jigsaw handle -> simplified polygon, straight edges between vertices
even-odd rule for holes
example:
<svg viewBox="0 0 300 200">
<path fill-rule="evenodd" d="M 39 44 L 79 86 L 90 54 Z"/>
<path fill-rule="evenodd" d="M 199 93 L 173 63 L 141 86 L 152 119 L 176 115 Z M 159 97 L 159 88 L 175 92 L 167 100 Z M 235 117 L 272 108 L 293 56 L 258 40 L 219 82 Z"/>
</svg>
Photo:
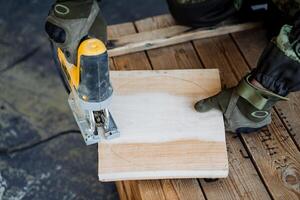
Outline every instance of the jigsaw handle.
<svg viewBox="0 0 300 200">
<path fill-rule="evenodd" d="M 109 73 L 109 67 L 108 56 L 106 48 L 103 42 L 97 39 L 86 39 L 79 45 L 78 51 L 77 64 L 79 68 L 79 77 L 78 94 L 81 99 L 85 101 L 92 102 L 102 102 L 108 99 L 112 94 L 113 90 L 110 82 Z"/>
</svg>

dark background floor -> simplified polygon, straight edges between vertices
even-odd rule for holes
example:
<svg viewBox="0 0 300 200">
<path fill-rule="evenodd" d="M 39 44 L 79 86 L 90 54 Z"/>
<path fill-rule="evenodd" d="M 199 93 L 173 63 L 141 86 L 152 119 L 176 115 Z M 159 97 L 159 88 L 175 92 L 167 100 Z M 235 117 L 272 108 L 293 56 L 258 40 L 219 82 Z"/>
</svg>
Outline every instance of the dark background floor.
<svg viewBox="0 0 300 200">
<path fill-rule="evenodd" d="M 67 96 L 54 67 L 47 38 L 43 30 L 45 18 L 49 8 L 53 1 L 49 0 L 22 0 L 14 1 L 0 0 L 0 59 L 0 151 L 9 148 L 22 145 L 28 145 L 44 139 L 66 130 L 77 129 L 75 122 L 67 103 Z M 80 135 L 76 134 L 71 134 L 58 137 L 52 140 L 26 150 L 9 156 L 0 154 L 0 199 L 26 199 L 30 200 L 39 199 L 117 199 L 118 197 L 115 187 L 113 183 L 100 183 L 97 178 L 97 146 L 85 146 Z M 114 24 L 143 18 L 168 12 L 165 0 L 103 0 L 100 5 L 109 24 Z"/>
</svg>

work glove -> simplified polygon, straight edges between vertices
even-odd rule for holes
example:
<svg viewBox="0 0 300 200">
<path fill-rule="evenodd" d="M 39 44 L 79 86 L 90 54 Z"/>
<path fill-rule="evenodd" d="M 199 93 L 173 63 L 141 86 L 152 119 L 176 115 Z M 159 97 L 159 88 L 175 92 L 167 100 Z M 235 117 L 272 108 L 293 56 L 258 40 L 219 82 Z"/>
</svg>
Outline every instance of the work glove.
<svg viewBox="0 0 300 200">
<path fill-rule="evenodd" d="M 50 38 L 55 45 L 57 47 L 61 49 L 66 57 L 69 63 L 76 64 L 77 56 L 77 50 L 79 45 L 82 40 L 88 37 L 97 38 L 106 44 L 107 37 L 106 28 L 107 26 L 105 21 L 103 18 L 97 2 L 94 0 L 57 0 L 50 10 L 45 25 L 45 29 Z"/>
<path fill-rule="evenodd" d="M 228 17 L 232 15 L 241 8 L 242 0 L 167 0 L 168 5 L 170 11 L 172 15 L 178 23 L 194 27 L 201 27 L 212 26 L 222 21 Z"/>
<path fill-rule="evenodd" d="M 265 49 L 260 58 L 256 69 L 242 79 L 237 86 L 229 89 L 225 89 L 215 96 L 198 102 L 195 105 L 195 109 L 200 112 L 205 112 L 211 109 L 217 109 L 222 111 L 226 130 L 231 132 L 240 133 L 248 133 L 256 131 L 265 126 L 271 123 L 271 110 L 277 101 L 283 100 L 287 100 L 288 92 L 300 91 L 300 63 L 299 54 L 300 22 L 298 19 L 294 26 L 284 25 L 281 29 L 280 33 L 277 37 L 273 39 Z"/>
<path fill-rule="evenodd" d="M 299 60 L 300 58 L 300 10 L 299 12 L 295 14 L 294 19 L 295 21 L 294 26 L 291 30 L 290 34 L 289 35 L 289 40 L 291 44 L 292 48 L 293 49 L 295 53 Z"/>
</svg>

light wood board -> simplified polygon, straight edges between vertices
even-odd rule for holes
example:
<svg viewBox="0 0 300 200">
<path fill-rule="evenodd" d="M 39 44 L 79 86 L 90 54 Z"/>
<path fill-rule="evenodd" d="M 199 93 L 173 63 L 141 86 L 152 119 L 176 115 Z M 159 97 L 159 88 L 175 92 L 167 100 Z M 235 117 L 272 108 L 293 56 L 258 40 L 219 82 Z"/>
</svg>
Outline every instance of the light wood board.
<svg viewBox="0 0 300 200">
<path fill-rule="evenodd" d="M 220 82 L 218 69 L 194 69 L 192 70 L 117 71 L 111 71 L 111 79 L 115 92 L 110 110 L 121 132 L 121 137 L 113 140 L 104 140 L 99 143 L 99 180 L 104 181 L 153 179 L 172 178 L 187 178 L 202 177 L 209 178 L 226 177 L 228 173 L 228 165 L 223 120 L 221 111 L 214 110 L 204 113 L 199 113 L 194 110 L 193 106 L 195 102 L 213 95 L 220 91 Z"/>
</svg>

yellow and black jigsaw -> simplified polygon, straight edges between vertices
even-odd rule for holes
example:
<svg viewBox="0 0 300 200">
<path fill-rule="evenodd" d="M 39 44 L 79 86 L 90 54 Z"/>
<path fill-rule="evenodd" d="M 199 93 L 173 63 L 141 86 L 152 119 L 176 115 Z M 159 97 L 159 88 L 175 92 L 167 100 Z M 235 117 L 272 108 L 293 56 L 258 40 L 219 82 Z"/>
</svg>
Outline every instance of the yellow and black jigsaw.
<svg viewBox="0 0 300 200">
<path fill-rule="evenodd" d="M 52 43 L 53 49 L 57 52 L 57 56 L 60 64 L 59 70 L 64 81 L 66 87 L 69 92 L 69 97 L 68 101 L 83 137 L 87 145 L 96 143 L 102 138 L 108 139 L 113 138 L 119 135 L 117 127 L 108 109 L 113 93 L 113 89 L 110 82 L 109 73 L 109 66 L 107 50 L 105 44 L 101 41 L 106 41 L 106 24 L 102 19 L 99 7 L 97 1 L 93 0 L 87 1 L 57 1 L 52 7 L 46 20 L 45 29 Z"/>
<path fill-rule="evenodd" d="M 68 101 L 74 116 L 79 127 L 85 142 L 88 145 L 99 142 L 102 138 L 107 139 L 111 139 L 119 136 L 119 132 L 115 123 L 108 109 L 113 93 L 113 89 L 110 82 L 109 73 L 108 55 L 104 43 L 98 39 L 93 38 L 89 38 L 82 41 L 78 47 L 77 56 L 77 65 L 74 65 L 68 62 L 63 51 L 59 48 L 57 49 L 58 59 L 61 65 L 62 70 L 64 73 L 64 77 L 68 85 L 70 92 Z"/>
</svg>

